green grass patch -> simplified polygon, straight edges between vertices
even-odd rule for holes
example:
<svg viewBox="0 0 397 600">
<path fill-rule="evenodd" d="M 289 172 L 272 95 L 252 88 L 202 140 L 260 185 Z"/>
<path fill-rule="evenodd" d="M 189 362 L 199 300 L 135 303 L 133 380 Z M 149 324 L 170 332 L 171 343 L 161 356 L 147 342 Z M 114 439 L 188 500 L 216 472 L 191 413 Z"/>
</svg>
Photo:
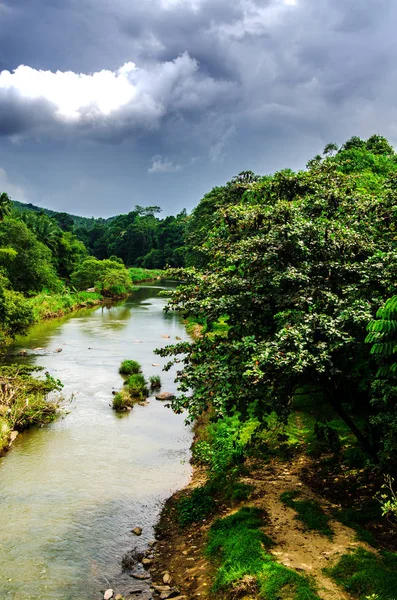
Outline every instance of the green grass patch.
<svg viewBox="0 0 397 600">
<path fill-rule="evenodd" d="M 119 369 L 119 373 L 125 375 L 129 375 L 136 374 L 141 372 L 141 366 L 137 361 L 133 360 L 124 360 L 121 364 Z"/>
<path fill-rule="evenodd" d="M 137 283 L 145 281 L 148 281 L 159 278 L 164 277 L 165 273 L 161 270 L 155 270 L 140 268 L 129 268 L 129 272 L 132 283 Z"/>
<path fill-rule="evenodd" d="M 227 517 L 216 520 L 210 529 L 205 554 L 218 565 L 213 586 L 213 592 L 227 591 L 236 594 L 244 593 L 244 586 L 248 586 L 256 592 L 262 600 L 278 600 L 283 597 L 292 600 L 319 600 L 313 584 L 309 579 L 278 563 L 270 553 L 266 551 L 274 542 L 260 530 L 264 524 L 263 513 L 258 508 L 244 507 L 237 512 Z"/>
<path fill-rule="evenodd" d="M 149 376 L 150 389 L 153 390 L 160 389 L 161 387 L 161 379 L 159 375 Z"/>
<path fill-rule="evenodd" d="M 181 527 L 185 527 L 195 522 L 201 521 L 211 515 L 217 506 L 212 494 L 212 489 L 207 485 L 196 488 L 186 496 L 179 500 L 176 506 L 178 522 Z"/>
<path fill-rule="evenodd" d="M 328 537 L 332 537 L 334 534 L 329 524 L 329 519 L 319 504 L 312 500 L 299 500 L 299 491 L 288 491 L 281 494 L 280 499 L 285 505 L 293 509 L 297 512 L 296 518 L 303 523 L 306 529 L 309 530 L 316 531 L 321 534 Z"/>
<path fill-rule="evenodd" d="M 90 307 L 99 304 L 103 299 L 101 294 L 93 292 L 71 292 L 67 291 L 58 294 L 54 293 L 49 293 L 44 291 L 28 300 L 32 308 L 35 321 L 38 321 L 64 315 L 78 308 Z"/>
<path fill-rule="evenodd" d="M 134 373 L 125 381 L 126 389 L 132 398 L 139 399 L 144 399 L 148 394 L 148 390 L 147 386 L 146 381 L 143 375 L 139 373 Z"/>
<path fill-rule="evenodd" d="M 379 522 L 382 517 L 382 513 L 380 503 L 376 500 L 372 500 L 361 504 L 359 508 L 351 508 L 353 507 L 336 509 L 333 513 L 334 518 L 349 527 L 355 530 L 358 539 L 367 543 L 372 546 L 376 547 L 377 543 L 374 535 L 364 527 L 373 522 Z"/>
<path fill-rule="evenodd" d="M 381 552 L 376 554 L 360 548 L 349 554 L 344 555 L 335 566 L 326 570 L 331 577 L 348 592 L 360 600 L 366 600 L 369 596 L 375 600 L 395 600 L 397 596 L 397 553 L 385 552 Z"/>
</svg>

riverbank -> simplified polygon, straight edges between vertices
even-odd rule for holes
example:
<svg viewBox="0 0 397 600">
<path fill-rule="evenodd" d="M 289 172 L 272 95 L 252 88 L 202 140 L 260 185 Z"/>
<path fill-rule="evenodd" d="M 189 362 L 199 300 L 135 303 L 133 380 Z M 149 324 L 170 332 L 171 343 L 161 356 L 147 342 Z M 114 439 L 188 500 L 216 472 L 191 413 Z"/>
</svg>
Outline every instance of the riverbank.
<svg viewBox="0 0 397 600">
<path fill-rule="evenodd" d="M 235 494 L 224 494 L 230 478 L 223 479 L 223 487 L 211 488 L 211 472 L 199 459 L 201 445 L 208 442 L 208 426 L 204 423 L 197 428 L 193 448 L 193 476 L 188 486 L 171 496 L 164 505 L 156 531 L 157 540 L 150 569 L 154 586 L 161 585 L 162 573 L 170 573 L 170 598 L 177 591 L 181 598 L 217 600 L 235 598 L 250 600 L 363 600 L 392 600 L 397 584 L 397 538 L 389 523 L 382 517 L 379 502 L 373 499 L 381 483 L 364 464 L 359 469 L 348 460 L 348 451 L 343 458 L 334 456 L 328 451 L 317 457 L 307 455 L 307 419 L 297 418 L 294 422 L 295 434 L 303 442 L 292 449 L 278 447 L 263 457 L 254 454 L 238 466 L 231 480 Z M 154 591 L 154 597 L 168 598 L 165 591 L 162 597 Z"/>
</svg>

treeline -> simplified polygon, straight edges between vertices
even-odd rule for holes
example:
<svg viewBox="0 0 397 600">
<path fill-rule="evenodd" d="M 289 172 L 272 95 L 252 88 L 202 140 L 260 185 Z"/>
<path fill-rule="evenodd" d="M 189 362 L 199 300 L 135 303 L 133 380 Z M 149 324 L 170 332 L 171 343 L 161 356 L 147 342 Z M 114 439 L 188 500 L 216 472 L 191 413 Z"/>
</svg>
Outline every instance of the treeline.
<svg viewBox="0 0 397 600">
<path fill-rule="evenodd" d="M 176 216 L 168 216 L 163 219 L 159 219 L 160 208 L 156 206 L 145 207 L 137 206 L 131 212 L 106 219 L 100 218 L 84 218 L 62 212 L 56 212 L 45 209 L 42 210 L 31 204 L 14 203 L 15 207 L 27 221 L 34 220 L 41 215 L 48 216 L 47 220 L 55 224 L 66 233 L 72 233 L 84 244 L 89 254 L 99 259 L 107 259 L 113 256 L 120 258 L 128 266 L 152 269 L 163 269 L 167 266 L 176 267 L 184 266 L 186 257 L 185 234 L 188 218 L 185 209 Z"/>
<path fill-rule="evenodd" d="M 371 464 L 393 474 L 397 473 L 397 367 L 392 368 L 396 361 L 397 339 L 397 301 L 382 308 L 385 302 L 396 294 L 397 254 L 397 154 L 385 138 L 374 134 L 367 141 L 353 136 L 341 148 L 329 143 L 323 153 L 310 160 L 305 171 L 295 172 L 287 169 L 265 177 L 245 172 L 205 195 L 193 213 L 189 224 L 191 268 L 174 272 L 185 281 L 172 296 L 168 307 L 204 324 L 204 335 L 192 343 L 184 342 L 164 349 L 159 353 L 184 362 L 178 378 L 181 393 L 172 405 L 176 411 L 187 409 L 192 420 L 209 410 L 213 421 L 238 417 L 245 424 L 246 440 L 259 442 L 274 416 L 279 423 L 286 425 L 300 398 L 309 398 L 316 417 L 315 433 L 330 447 L 341 447 L 336 419 L 355 437 Z M 233 428 L 232 448 L 238 443 L 238 428 Z"/>
<path fill-rule="evenodd" d="M 158 271 L 151 273 L 141 269 L 127 269 L 121 257 L 113 255 L 102 260 L 90 255 L 90 250 L 79 237 L 69 215 L 52 213 L 51 217 L 43 211 L 23 210 L 14 206 L 5 191 L 0 196 L 0 345 L 16 335 L 25 331 L 29 325 L 41 318 L 65 313 L 76 307 L 95 304 L 104 296 L 117 297 L 124 296 L 130 292 L 134 281 L 159 275 Z M 148 215 L 142 217 L 143 220 L 152 218 Z"/>
</svg>

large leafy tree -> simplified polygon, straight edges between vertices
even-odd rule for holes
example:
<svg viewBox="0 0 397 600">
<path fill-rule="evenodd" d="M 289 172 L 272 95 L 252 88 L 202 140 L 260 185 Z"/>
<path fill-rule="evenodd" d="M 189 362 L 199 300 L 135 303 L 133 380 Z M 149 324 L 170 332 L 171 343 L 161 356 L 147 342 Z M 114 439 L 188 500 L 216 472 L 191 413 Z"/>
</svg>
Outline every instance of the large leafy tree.
<svg viewBox="0 0 397 600">
<path fill-rule="evenodd" d="M 397 263 L 395 220 L 397 213 L 397 180 L 393 174 L 394 163 L 390 161 L 389 176 L 379 196 L 357 184 L 355 175 L 344 174 L 340 155 L 313 162 L 308 172 L 294 173 L 287 171 L 251 183 L 237 201 L 215 202 L 210 228 L 199 247 L 202 269 L 178 273 L 186 281 L 171 298 L 170 307 L 206 320 L 209 334 L 193 343 L 181 343 L 161 351 L 162 355 L 175 356 L 183 366 L 177 375 L 182 394 L 173 402 L 176 410 L 188 407 L 192 418 L 210 406 L 221 416 L 238 409 L 243 415 L 252 402 L 256 403 L 258 413 L 265 414 L 275 410 L 283 419 L 289 413 L 296 390 L 303 385 L 311 387 L 322 402 L 329 403 L 352 430 L 368 453 L 376 458 L 379 445 L 379 432 L 372 419 L 374 408 L 371 402 L 371 383 L 376 367 L 365 342 L 367 324 L 383 301 L 394 292 Z M 222 335 L 211 334 L 219 319 L 227 319 L 228 331 Z M 216 190 L 215 196 L 219 197 L 228 192 Z M 208 194 L 203 201 L 208 206 Z"/>
</svg>

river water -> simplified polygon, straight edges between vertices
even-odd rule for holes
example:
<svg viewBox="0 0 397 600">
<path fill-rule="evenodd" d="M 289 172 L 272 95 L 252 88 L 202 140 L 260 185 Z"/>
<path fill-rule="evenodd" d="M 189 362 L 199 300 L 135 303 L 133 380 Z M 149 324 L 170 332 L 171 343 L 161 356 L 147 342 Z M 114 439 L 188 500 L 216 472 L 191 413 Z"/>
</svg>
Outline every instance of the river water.
<svg viewBox="0 0 397 600">
<path fill-rule="evenodd" d="M 111 408 L 112 390 L 121 388 L 124 379 L 117 372 L 121 361 L 128 358 L 140 361 L 145 376 L 160 374 L 164 391 L 174 391 L 173 372 L 164 373 L 152 363 L 164 364 L 165 360 L 155 355 L 152 350 L 174 341 L 176 337 L 189 339 L 177 314 L 163 314 L 164 299 L 158 296 L 159 290 L 174 284 L 161 282 L 140 287 L 127 301 L 118 305 L 79 311 L 71 315 L 34 326 L 26 336 L 17 340 L 13 351 L 23 348 L 34 352 L 21 360 L 41 365 L 64 383 L 63 394 L 67 397 L 74 395 L 66 416 L 47 426 L 29 431 L 19 436 L 10 452 L 0 460 L 0 600 L 78 600 L 95 600 L 103 597 L 103 589 L 116 586 L 121 576 L 121 558 L 134 546 L 144 547 L 153 537 L 153 528 L 164 499 L 188 482 L 191 472 L 188 460 L 192 433 L 184 425 L 184 416 L 176 415 L 161 402 L 149 397 L 149 406 L 135 406 L 131 413 L 118 415 Z M 138 539 L 129 531 L 136 526 L 142 527 L 144 533 Z"/>
</svg>

